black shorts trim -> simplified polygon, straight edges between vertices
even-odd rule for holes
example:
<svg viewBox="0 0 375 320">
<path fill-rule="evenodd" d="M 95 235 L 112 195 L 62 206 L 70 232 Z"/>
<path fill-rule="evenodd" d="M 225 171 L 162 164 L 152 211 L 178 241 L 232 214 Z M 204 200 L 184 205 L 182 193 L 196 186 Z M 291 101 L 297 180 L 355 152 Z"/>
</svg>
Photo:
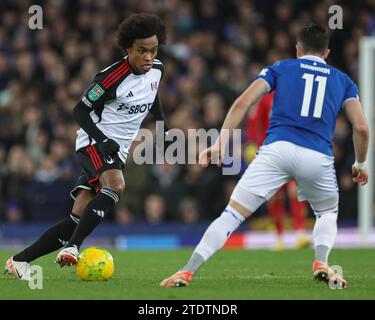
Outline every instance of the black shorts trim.
<svg viewBox="0 0 375 320">
<path fill-rule="evenodd" d="M 78 196 L 79 189 L 83 189 L 89 191 L 93 191 L 93 188 L 90 187 L 86 185 L 83 185 L 79 184 L 81 185 L 77 185 L 70 191 L 70 195 L 73 200 L 76 200 L 77 194 Z"/>
<path fill-rule="evenodd" d="M 76 152 L 79 162 L 83 170 L 74 187 L 70 192 L 70 196 L 75 200 L 80 188 L 95 193 L 99 192 L 100 186 L 99 179 L 102 173 L 108 170 L 113 169 L 123 170 L 124 164 L 117 154 L 113 156 L 103 156 L 100 152 L 95 144 L 76 150 Z"/>
<path fill-rule="evenodd" d="M 124 164 L 119 157 L 117 153 L 114 155 L 109 155 L 103 156 L 97 148 L 97 144 L 94 144 L 80 149 L 76 152 L 81 166 L 84 171 L 91 182 L 91 186 L 94 184 L 95 180 L 99 179 L 100 175 L 104 172 L 110 169 L 114 169 L 123 170 Z"/>
</svg>

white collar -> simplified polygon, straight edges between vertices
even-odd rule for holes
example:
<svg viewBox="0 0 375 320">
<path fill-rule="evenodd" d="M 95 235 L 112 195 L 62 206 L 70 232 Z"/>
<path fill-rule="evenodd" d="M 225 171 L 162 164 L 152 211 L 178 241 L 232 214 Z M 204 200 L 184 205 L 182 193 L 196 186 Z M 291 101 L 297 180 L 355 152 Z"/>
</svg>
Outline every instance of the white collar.
<svg viewBox="0 0 375 320">
<path fill-rule="evenodd" d="M 325 64 L 326 64 L 325 60 L 320 57 L 312 55 L 305 55 L 299 58 L 300 59 L 304 59 L 311 60 Z"/>
</svg>

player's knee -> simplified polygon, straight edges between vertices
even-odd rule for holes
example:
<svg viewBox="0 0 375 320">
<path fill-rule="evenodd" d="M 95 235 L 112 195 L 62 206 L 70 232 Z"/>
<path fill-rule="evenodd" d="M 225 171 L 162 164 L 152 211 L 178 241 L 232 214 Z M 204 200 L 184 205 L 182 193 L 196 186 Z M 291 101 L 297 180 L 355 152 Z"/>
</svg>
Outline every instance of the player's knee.
<svg viewBox="0 0 375 320">
<path fill-rule="evenodd" d="M 236 201 L 232 199 L 229 201 L 229 205 L 233 208 L 246 219 L 247 218 L 251 216 L 252 212 L 247 208 Z"/>
<path fill-rule="evenodd" d="M 328 197 L 319 201 L 316 201 L 310 202 L 312 208 L 316 216 L 317 215 L 327 213 L 337 213 L 338 211 L 338 206 L 339 202 L 338 193 L 335 193 Z"/>
<path fill-rule="evenodd" d="M 117 194 L 120 198 L 125 189 L 125 183 L 123 175 L 121 171 L 116 169 L 111 169 L 111 170 L 104 171 L 100 177 L 100 182 L 102 187 L 108 188 L 112 190 L 117 193 Z"/>
<path fill-rule="evenodd" d="M 322 210 L 314 210 L 314 213 L 317 218 L 319 218 L 324 215 L 331 215 L 335 217 L 337 221 L 338 211 L 338 205 L 336 205 L 336 206 Z"/>
<path fill-rule="evenodd" d="M 237 185 L 233 192 L 229 203 L 231 205 L 233 204 L 236 209 L 238 203 L 239 204 L 240 204 L 242 208 L 240 208 L 241 212 L 241 213 L 244 217 L 248 217 L 249 216 L 254 212 L 265 202 L 265 198 L 256 195 L 238 186 Z M 232 203 L 235 202 L 234 204 Z"/>
<path fill-rule="evenodd" d="M 120 199 L 125 190 L 125 183 L 123 182 L 119 182 L 117 183 L 113 183 L 108 185 L 102 186 L 111 189 L 115 192 L 116 192 Z"/>
</svg>

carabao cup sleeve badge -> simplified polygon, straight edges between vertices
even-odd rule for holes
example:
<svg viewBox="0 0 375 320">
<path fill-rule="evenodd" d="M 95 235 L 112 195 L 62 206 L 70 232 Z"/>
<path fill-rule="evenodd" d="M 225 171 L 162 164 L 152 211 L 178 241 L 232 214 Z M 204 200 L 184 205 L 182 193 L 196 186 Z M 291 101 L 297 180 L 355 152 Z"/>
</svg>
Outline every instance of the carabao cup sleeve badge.
<svg viewBox="0 0 375 320">
<path fill-rule="evenodd" d="M 94 85 L 90 91 L 89 90 L 88 96 L 91 101 L 95 101 L 97 100 L 103 95 L 104 91 L 100 86 L 101 85 L 98 84 Z"/>
</svg>

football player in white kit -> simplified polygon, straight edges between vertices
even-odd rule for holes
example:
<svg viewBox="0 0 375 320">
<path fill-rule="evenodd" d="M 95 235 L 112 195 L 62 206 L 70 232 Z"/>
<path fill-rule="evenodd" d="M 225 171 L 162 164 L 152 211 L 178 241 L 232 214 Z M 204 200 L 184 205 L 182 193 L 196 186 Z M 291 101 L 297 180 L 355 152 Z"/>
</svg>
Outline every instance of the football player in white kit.
<svg viewBox="0 0 375 320">
<path fill-rule="evenodd" d="M 233 104 L 224 122 L 222 129 L 230 130 L 236 128 L 248 112 L 249 108 L 257 103 L 267 92 L 275 91 L 274 101 L 270 118 L 270 124 L 265 141 L 258 154 L 238 183 L 225 210 L 208 228 L 187 264 L 171 277 L 162 281 L 161 287 L 186 286 L 203 263 L 222 247 L 232 232 L 262 204 L 273 196 L 277 190 L 289 180 L 294 179 L 297 183 L 299 200 L 308 200 L 317 218 L 313 232 L 315 255 L 313 266 L 313 274 L 316 279 L 343 288 L 347 288 L 347 281 L 328 266 L 328 255 L 333 246 L 337 234 L 338 192 L 331 141 L 338 113 L 344 108 L 353 128 L 353 138 L 356 160 L 352 167 L 353 181 L 361 185 L 367 184 L 368 174 L 365 164 L 369 137 L 368 126 L 359 101 L 358 88 L 347 75 L 326 64 L 325 60 L 329 53 L 329 37 L 324 28 L 312 24 L 302 29 L 297 41 L 297 59 L 283 60 L 263 69 L 257 78 Z M 218 159 L 216 164 L 221 165 L 220 155 L 227 142 L 223 140 L 225 135 L 220 135 L 215 144 L 200 154 L 200 165 L 207 166 L 210 159 Z"/>
<path fill-rule="evenodd" d="M 124 191 L 125 185 L 122 169 L 126 160 L 129 149 L 138 132 L 140 125 L 150 110 L 157 120 L 165 120 L 162 108 L 157 93 L 158 87 L 163 74 L 163 65 L 156 57 L 160 45 L 166 42 L 166 27 L 159 17 L 149 14 L 133 14 L 120 24 L 118 31 L 118 45 L 126 54 L 124 58 L 98 73 L 92 83 L 76 106 L 73 114 L 80 127 L 77 133 L 76 152 L 82 168 L 82 173 L 70 195 L 75 199 L 70 216 L 48 229 L 36 242 L 8 260 L 4 269 L 17 278 L 28 280 L 30 276 L 30 261 L 61 248 L 56 260 L 62 266 L 76 264 L 80 246 L 84 240 L 104 218 L 105 214 L 115 206 Z"/>
</svg>

